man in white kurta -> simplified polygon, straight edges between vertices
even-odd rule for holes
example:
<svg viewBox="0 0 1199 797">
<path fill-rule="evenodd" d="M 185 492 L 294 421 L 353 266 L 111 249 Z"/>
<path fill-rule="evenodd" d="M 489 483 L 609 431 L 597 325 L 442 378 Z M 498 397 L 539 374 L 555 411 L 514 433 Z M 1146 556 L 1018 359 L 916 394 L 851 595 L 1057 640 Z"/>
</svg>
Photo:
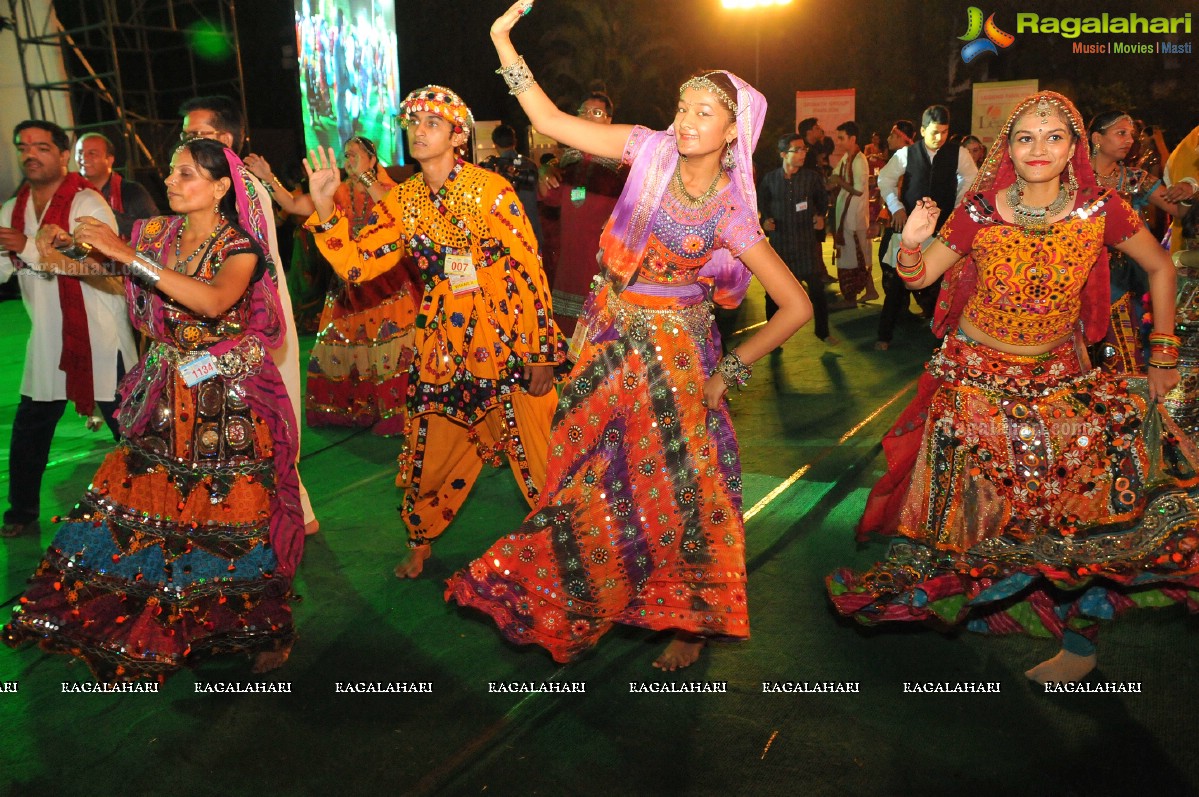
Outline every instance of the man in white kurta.
<svg viewBox="0 0 1199 797">
<path fill-rule="evenodd" d="M 120 374 L 134 366 L 137 358 L 121 277 L 59 277 L 44 270 L 35 243 L 35 234 L 46 218 L 53 197 L 67 184 L 70 149 L 64 130 L 51 123 L 36 121 L 19 125 L 13 135 L 28 188 L 21 218 L 13 219 L 17 196 L 0 206 L 0 251 L 0 283 L 17 271 L 23 303 L 31 321 L 18 407 L 10 442 L 10 479 L 9 506 L 4 515 L 3 536 L 18 536 L 40 517 L 40 489 L 55 429 L 67 406 L 67 373 L 59 367 L 63 351 L 63 310 L 58 280 L 77 280 L 81 289 L 91 353 L 91 377 L 96 405 L 115 435 L 116 388 Z M 73 229 L 78 217 L 93 216 L 117 231 L 116 219 L 102 195 L 88 187 L 73 193 L 67 213 L 68 229 Z"/>
<path fill-rule="evenodd" d="M 867 231 L 869 226 L 869 166 L 857 143 L 858 129 L 855 121 L 847 121 L 838 126 L 835 132 L 836 143 L 845 153 L 834 169 L 830 184 L 840 189 L 837 195 L 835 210 L 836 224 L 844 243 L 840 245 L 837 263 L 838 275 L 844 305 L 856 303 L 859 293 L 865 290 L 864 300 L 879 299 L 872 277 L 872 253 Z"/>
</svg>

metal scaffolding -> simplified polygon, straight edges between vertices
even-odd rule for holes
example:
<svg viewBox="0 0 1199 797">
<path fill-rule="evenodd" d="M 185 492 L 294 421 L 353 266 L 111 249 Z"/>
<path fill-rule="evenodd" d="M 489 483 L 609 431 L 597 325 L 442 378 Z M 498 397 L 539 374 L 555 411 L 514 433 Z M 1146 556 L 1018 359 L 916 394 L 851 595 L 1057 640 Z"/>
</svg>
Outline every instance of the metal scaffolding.
<svg viewBox="0 0 1199 797">
<path fill-rule="evenodd" d="M 49 0 L 52 14 L 37 20 L 31 0 L 8 0 L 16 27 L 16 42 L 31 118 L 47 118 L 54 95 L 67 94 L 74 118 L 73 133 L 101 131 L 113 141 L 121 171 L 136 180 L 156 182 L 162 178 L 180 126 L 177 111 L 181 103 L 198 95 L 225 94 L 244 105 L 244 79 L 235 12 L 235 0 Z M 29 64 L 48 57 L 63 58 L 67 79 L 51 82 L 31 82 Z M 204 58 L 204 43 L 214 45 L 223 58 Z"/>
</svg>

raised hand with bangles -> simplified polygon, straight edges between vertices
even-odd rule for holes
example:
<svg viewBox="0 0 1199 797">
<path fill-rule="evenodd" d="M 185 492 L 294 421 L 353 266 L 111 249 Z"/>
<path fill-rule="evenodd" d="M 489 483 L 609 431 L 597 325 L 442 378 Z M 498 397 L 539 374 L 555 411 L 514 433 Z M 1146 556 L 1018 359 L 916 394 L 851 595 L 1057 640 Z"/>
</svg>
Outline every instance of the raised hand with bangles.
<svg viewBox="0 0 1199 797">
<path fill-rule="evenodd" d="M 1024 633 L 1061 640 L 1058 653 L 1025 672 L 1033 682 L 1080 681 L 1095 667 L 1098 625 L 1135 606 L 1199 605 L 1199 449 L 1158 406 L 1178 380 L 1178 338 L 1174 336 L 1175 272 L 1169 258 L 1124 199 L 1098 182 L 1087 152 L 1084 125 L 1073 103 L 1055 92 L 1040 92 L 1018 103 L 981 167 L 976 183 L 921 254 L 917 245 L 930 234 L 940 210 L 924 199 L 905 222 L 899 267 L 912 288 L 945 276 L 933 329 L 945 339 L 923 376 L 915 399 L 882 442 L 889 470 L 870 493 L 858 532 L 896 535 L 886 559 L 863 571 L 839 570 L 826 579 L 830 598 L 841 613 L 869 625 L 891 621 L 923 621 L 941 629 L 950 624 L 983 633 Z M 1091 367 L 1084 347 L 1103 338 L 1110 324 L 1109 246 L 1137 262 L 1148 273 L 1154 320 L 1147 377 L 1134 378 Z"/>
<path fill-rule="evenodd" d="M 511 642 L 541 644 L 558 662 L 576 659 L 616 623 L 674 632 L 674 639 L 652 664 L 661 670 L 674 670 L 694 664 L 709 638 L 742 639 L 748 635 L 738 449 L 725 393 L 751 378 L 750 365 L 786 340 L 813 315 L 810 302 L 792 273 L 764 239 L 758 220 L 751 156 L 765 117 L 765 98 L 742 79 L 720 69 L 695 75 L 680 87 L 672 129 L 660 132 L 627 125 L 597 125 L 559 110 L 539 86 L 508 34 L 533 4 L 526 1 L 511 6 L 490 28 L 504 78 L 536 129 L 569 147 L 630 165 L 629 177 L 600 239 L 602 275 L 588 300 L 571 344 L 578 358 L 563 391 L 549 444 L 552 455 L 543 494 L 519 530 L 506 536 L 452 579 L 446 597 L 489 614 Z M 754 275 L 780 308 L 762 329 L 722 359 L 713 330 L 712 306 L 736 307 Z M 633 567 L 629 550 L 651 551 Z"/>
</svg>

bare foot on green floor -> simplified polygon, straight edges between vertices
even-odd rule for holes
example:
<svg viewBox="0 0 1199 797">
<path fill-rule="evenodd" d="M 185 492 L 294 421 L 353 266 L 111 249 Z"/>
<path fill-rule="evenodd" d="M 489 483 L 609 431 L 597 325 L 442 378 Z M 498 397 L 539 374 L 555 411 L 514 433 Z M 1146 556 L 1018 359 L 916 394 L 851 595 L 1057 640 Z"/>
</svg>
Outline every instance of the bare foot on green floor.
<svg viewBox="0 0 1199 797">
<path fill-rule="evenodd" d="M 252 672 L 257 674 L 269 672 L 279 668 L 285 664 L 290 654 L 291 650 L 290 646 L 282 650 L 276 651 L 265 651 L 257 654 L 254 658 L 252 668 Z"/>
<path fill-rule="evenodd" d="M 1054 657 L 1026 671 L 1025 675 L 1031 680 L 1041 684 L 1063 682 L 1075 682 L 1081 680 L 1095 668 L 1097 661 L 1095 653 L 1084 657 L 1062 649 Z"/>
<path fill-rule="evenodd" d="M 679 631 L 660 656 L 653 661 L 653 666 L 658 669 L 669 672 L 675 671 L 689 666 L 697 661 L 706 642 L 705 638 L 697 635 Z"/>
<path fill-rule="evenodd" d="M 403 562 L 396 566 L 394 573 L 397 578 L 416 578 L 422 573 L 425 562 L 431 555 L 431 545 L 424 545 L 410 549 L 410 556 Z"/>
</svg>

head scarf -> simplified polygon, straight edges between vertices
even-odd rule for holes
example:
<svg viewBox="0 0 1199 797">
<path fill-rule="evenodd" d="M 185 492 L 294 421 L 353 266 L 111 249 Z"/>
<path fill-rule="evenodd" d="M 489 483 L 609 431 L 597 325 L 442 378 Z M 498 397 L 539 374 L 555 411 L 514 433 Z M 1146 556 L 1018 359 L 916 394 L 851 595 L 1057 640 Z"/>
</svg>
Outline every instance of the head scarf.
<svg viewBox="0 0 1199 797">
<path fill-rule="evenodd" d="M 643 146 L 642 155 L 633 162 L 627 181 L 601 237 L 604 266 L 610 280 L 618 290 L 624 289 L 639 267 L 663 197 L 668 189 L 679 158 L 674 125 L 665 130 L 651 134 Z M 723 72 L 737 89 L 735 122 L 737 136 L 731 148 L 736 163 L 728 174 L 743 203 L 757 216 L 757 199 L 754 185 L 752 155 L 762 129 L 766 112 L 766 99 L 748 83 L 729 72 Z M 745 295 L 751 276 L 747 268 L 724 249 L 713 251 L 710 261 L 700 270 L 699 278 L 712 287 L 714 301 L 722 307 L 736 307 Z"/>
<path fill-rule="evenodd" d="M 983 192 L 997 192 L 1012 186 L 1017 177 L 1010 153 L 1010 138 L 1013 126 L 1018 119 L 1031 110 L 1037 113 L 1053 113 L 1062 118 L 1077 138 L 1074 153 L 1066 169 L 1072 169 L 1078 188 L 1075 200 L 1076 208 L 1094 200 L 1101 194 L 1090 159 L 1086 127 L 1076 107 L 1068 98 L 1054 91 L 1041 91 L 1024 99 L 1014 108 L 991 147 L 967 196 Z M 1082 295 L 1081 319 L 1086 340 L 1092 344 L 1103 338 L 1110 322 L 1110 277 L 1107 248 L 1102 246 Z M 955 328 L 966 302 L 977 288 L 977 272 L 972 256 L 959 261 L 946 273 L 940 292 L 933 328 L 936 335 L 941 336 Z"/>
<path fill-rule="evenodd" d="M 225 147 L 224 154 L 229 167 L 238 215 L 239 225 L 255 242 L 260 248 L 269 273 L 273 278 L 278 279 L 276 271 L 278 265 L 272 261 L 268 237 L 268 226 L 274 221 L 268 220 L 258 199 L 258 193 L 249 171 L 240 158 L 232 149 Z M 276 289 L 273 300 L 279 302 Z"/>
<path fill-rule="evenodd" d="M 429 85 L 409 93 L 400 105 L 401 126 L 406 128 L 413 120 L 416 112 L 430 113 L 445 119 L 455 125 L 456 132 L 471 133 L 475 120 L 469 108 L 455 92 L 445 87 L 434 85 Z"/>
</svg>

